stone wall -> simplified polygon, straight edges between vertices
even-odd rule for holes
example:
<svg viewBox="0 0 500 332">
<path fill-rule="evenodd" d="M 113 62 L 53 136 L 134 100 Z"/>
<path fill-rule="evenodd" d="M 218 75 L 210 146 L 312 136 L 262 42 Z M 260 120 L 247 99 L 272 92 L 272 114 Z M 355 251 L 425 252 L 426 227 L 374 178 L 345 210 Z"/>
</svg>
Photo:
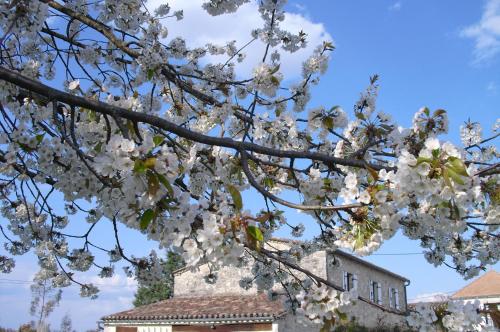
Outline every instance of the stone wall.
<svg viewBox="0 0 500 332">
<path fill-rule="evenodd" d="M 406 310 L 405 288 L 403 280 L 366 264 L 362 263 L 346 254 L 335 254 L 336 263 L 334 265 L 334 256 L 324 251 L 318 251 L 302 259 L 301 267 L 342 287 L 343 283 L 343 270 L 357 275 L 359 296 L 370 299 L 369 280 L 380 282 L 382 287 L 382 305 L 389 308 L 389 287 L 397 288 L 399 292 L 399 303 L 401 312 Z M 239 286 L 239 282 L 242 277 L 250 276 L 251 264 L 242 268 L 224 267 L 217 272 L 217 281 L 212 284 L 205 282 L 204 277 L 209 274 L 208 266 L 204 265 L 199 267 L 197 271 L 184 270 L 175 274 L 174 296 L 199 296 L 233 294 L 249 295 L 258 293 L 256 287 L 246 290 Z M 358 300 L 352 311 L 347 313 L 349 317 L 354 319 L 362 325 L 368 327 L 387 327 L 404 326 L 405 316 L 384 311 L 371 304 Z M 278 321 L 280 331 L 294 332 L 305 331 L 317 331 L 318 327 L 310 323 L 305 326 L 297 321 L 297 317 L 288 314 L 286 317 Z M 271 243 L 274 248 L 283 249 L 287 244 L 283 242 Z"/>
<path fill-rule="evenodd" d="M 370 298 L 370 280 L 381 284 L 382 306 L 389 309 L 389 287 L 398 289 L 400 312 L 406 311 L 405 287 L 405 281 L 401 279 L 366 264 L 361 263 L 347 254 L 340 254 L 335 254 L 329 253 L 327 256 L 327 268 L 328 280 L 340 286 L 343 286 L 343 271 L 357 275 L 357 288 L 359 296 L 369 300 Z M 361 325 L 368 327 L 374 327 L 385 326 L 392 327 L 398 325 L 404 325 L 406 318 L 402 315 L 385 311 L 374 305 L 364 302 L 358 300 L 352 311 L 347 313 L 350 317 L 354 317 Z"/>
<path fill-rule="evenodd" d="M 207 283 L 204 278 L 204 277 L 210 273 L 209 269 L 207 265 L 201 265 L 197 271 L 192 271 L 188 270 L 177 272 L 174 277 L 174 297 L 185 296 L 201 296 L 212 295 L 235 294 L 248 295 L 257 293 L 255 286 L 248 290 L 243 289 L 238 285 L 241 278 L 246 276 L 250 276 L 250 266 L 240 267 L 242 268 L 226 267 L 221 268 L 217 273 L 217 278 L 215 283 Z"/>
<path fill-rule="evenodd" d="M 405 293 L 405 281 L 387 273 L 367 265 L 363 264 L 346 254 L 335 254 L 329 253 L 327 259 L 327 269 L 328 279 L 341 287 L 343 283 L 343 275 L 344 271 L 357 275 L 357 289 L 359 295 L 368 299 L 370 298 L 370 281 L 374 281 L 381 284 L 382 305 L 389 308 L 389 288 L 398 288 L 400 311 L 406 311 L 405 302 L 406 304 Z"/>
<path fill-rule="evenodd" d="M 215 283 L 206 283 L 204 277 L 210 273 L 208 265 L 201 265 L 197 271 L 181 270 L 174 275 L 174 296 L 199 296 L 212 295 L 235 294 L 248 295 L 258 293 L 255 286 L 248 290 L 241 288 L 239 282 L 243 277 L 251 275 L 250 270 L 253 263 L 249 263 L 248 265 L 240 268 L 228 267 L 224 267 L 217 271 L 217 278 Z M 300 266 L 324 278 L 327 278 L 326 263 L 326 252 L 322 251 L 318 251 L 302 259 Z M 283 243 L 279 242 L 272 243 L 274 248 L 283 249 Z M 300 273 L 296 273 L 296 275 L 303 278 Z"/>
</svg>

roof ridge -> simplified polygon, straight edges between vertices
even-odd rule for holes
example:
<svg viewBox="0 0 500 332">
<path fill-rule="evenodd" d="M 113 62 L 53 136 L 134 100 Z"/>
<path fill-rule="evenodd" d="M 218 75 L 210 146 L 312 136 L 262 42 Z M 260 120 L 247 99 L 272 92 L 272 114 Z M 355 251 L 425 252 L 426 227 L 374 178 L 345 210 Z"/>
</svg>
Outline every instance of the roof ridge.
<svg viewBox="0 0 500 332">
<path fill-rule="evenodd" d="M 467 284 L 452 295 L 452 298 L 471 298 L 475 297 L 500 295 L 500 273 L 493 269 L 478 277 Z M 491 277 L 499 280 L 499 283 L 489 282 Z M 493 288 L 497 285 L 497 289 Z"/>
</svg>

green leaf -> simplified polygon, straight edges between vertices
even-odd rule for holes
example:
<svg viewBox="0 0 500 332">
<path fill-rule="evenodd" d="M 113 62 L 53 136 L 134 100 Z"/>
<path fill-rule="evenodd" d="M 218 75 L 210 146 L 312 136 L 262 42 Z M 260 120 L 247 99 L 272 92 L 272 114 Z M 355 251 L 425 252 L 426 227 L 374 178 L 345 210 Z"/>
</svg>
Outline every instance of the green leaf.
<svg viewBox="0 0 500 332">
<path fill-rule="evenodd" d="M 447 170 L 447 172 L 450 178 L 456 183 L 461 184 L 459 185 L 464 185 L 465 183 L 461 176 L 450 167 L 448 167 Z"/>
<path fill-rule="evenodd" d="M 374 169 L 368 166 L 366 166 L 366 168 L 375 182 L 378 180 L 378 172 Z"/>
<path fill-rule="evenodd" d="M 154 72 L 156 72 L 152 69 L 149 69 L 147 72 L 147 76 L 148 80 L 152 80 L 153 76 L 154 76 Z"/>
<path fill-rule="evenodd" d="M 366 120 L 366 118 L 362 112 L 355 112 L 356 119 L 357 118 L 361 120 Z"/>
<path fill-rule="evenodd" d="M 134 172 L 141 174 L 144 173 L 147 169 L 147 168 L 142 160 L 138 159 L 134 161 L 134 169 L 133 167 Z"/>
<path fill-rule="evenodd" d="M 434 119 L 436 117 L 442 116 L 440 115 L 446 114 L 446 111 L 442 109 L 437 109 L 439 110 L 434 111 L 433 115 Z"/>
<path fill-rule="evenodd" d="M 247 227 L 247 231 L 250 236 L 254 239 L 260 242 L 262 242 L 264 239 L 263 235 L 261 231 L 258 227 L 251 225 Z"/>
<path fill-rule="evenodd" d="M 141 230 L 145 230 L 149 225 L 155 216 L 155 212 L 151 209 L 147 209 L 149 210 L 144 211 L 140 219 L 140 228 Z"/>
<path fill-rule="evenodd" d="M 99 142 L 95 145 L 94 150 L 95 152 L 99 153 L 101 152 L 103 143 L 101 142 Z M 134 165 L 135 167 L 135 164 Z"/>
<path fill-rule="evenodd" d="M 334 125 L 334 119 L 331 117 L 324 117 L 322 120 L 322 124 L 328 129 L 333 129 Z"/>
<path fill-rule="evenodd" d="M 36 139 L 39 145 L 41 143 L 43 139 L 45 134 L 39 134 L 35 136 Z"/>
<path fill-rule="evenodd" d="M 158 179 L 162 185 L 166 188 L 170 196 L 173 197 L 174 193 L 173 189 L 170 183 L 166 177 L 161 174 L 157 173 L 156 172 Z"/>
<path fill-rule="evenodd" d="M 415 165 L 421 165 L 419 164 L 426 162 L 424 163 L 429 163 L 433 160 L 430 158 L 422 157 L 418 157 L 417 160 L 417 164 Z"/>
<path fill-rule="evenodd" d="M 439 149 L 436 149 L 432 150 L 432 156 L 435 158 L 439 158 L 439 157 L 441 150 Z"/>
<path fill-rule="evenodd" d="M 233 202 L 237 210 L 241 210 L 243 208 L 243 204 L 241 194 L 240 192 L 235 186 L 231 185 L 227 185 L 227 189 L 231 195 L 233 200 Z"/>
<path fill-rule="evenodd" d="M 163 143 L 164 139 L 164 137 L 160 135 L 157 135 L 153 137 L 153 140 L 155 147 L 161 145 Z"/>
<path fill-rule="evenodd" d="M 275 85 L 279 85 L 280 83 L 279 79 L 277 77 L 273 76 L 270 77 L 272 83 Z"/>
<path fill-rule="evenodd" d="M 443 178 L 447 186 L 450 186 L 448 187 L 453 188 L 452 185 L 450 178 L 448 169 L 447 168 L 443 168 L 442 173 Z"/>
<path fill-rule="evenodd" d="M 21 143 L 18 142 L 19 145 L 21 149 L 25 152 L 30 153 L 36 150 L 32 148 L 25 144 Z"/>
<path fill-rule="evenodd" d="M 452 210 L 452 218 L 455 218 L 456 220 L 460 219 L 460 211 L 457 205 L 452 201 L 451 200 L 451 205 L 450 203 Z"/>
<path fill-rule="evenodd" d="M 159 189 L 159 180 L 156 174 L 151 171 L 148 171 L 147 173 L 148 185 L 148 194 L 152 196 L 156 195 Z"/>
<path fill-rule="evenodd" d="M 337 309 L 335 309 L 335 311 L 339 317 L 342 321 L 347 321 L 348 319 L 348 317 L 346 313 L 342 312 Z"/>
<path fill-rule="evenodd" d="M 423 111 L 428 117 L 430 115 L 430 111 L 426 106 Z"/>
<path fill-rule="evenodd" d="M 156 158 L 154 157 L 149 157 L 151 158 L 147 158 L 144 162 L 144 166 L 149 169 L 154 169 L 154 168 L 156 164 Z"/>
<path fill-rule="evenodd" d="M 98 119 L 97 113 L 95 111 L 89 110 L 88 113 L 88 119 L 92 122 L 99 122 Z"/>
<path fill-rule="evenodd" d="M 333 319 L 327 320 L 325 318 L 322 327 L 321 325 L 320 332 L 328 332 L 332 331 L 332 330 L 334 326 L 335 320 Z"/>
<path fill-rule="evenodd" d="M 270 71 L 271 76 L 272 75 L 277 72 L 278 72 L 280 68 L 280 64 L 277 65 L 277 66 Z"/>
<path fill-rule="evenodd" d="M 263 182 L 266 187 L 270 189 L 274 187 L 274 183 L 275 184 L 273 179 L 268 177 L 266 177 Z"/>
<path fill-rule="evenodd" d="M 449 156 L 448 161 L 452 169 L 458 174 L 466 177 L 469 176 L 467 172 L 466 167 L 464 163 L 461 159 L 454 157 L 450 157 Z"/>
</svg>

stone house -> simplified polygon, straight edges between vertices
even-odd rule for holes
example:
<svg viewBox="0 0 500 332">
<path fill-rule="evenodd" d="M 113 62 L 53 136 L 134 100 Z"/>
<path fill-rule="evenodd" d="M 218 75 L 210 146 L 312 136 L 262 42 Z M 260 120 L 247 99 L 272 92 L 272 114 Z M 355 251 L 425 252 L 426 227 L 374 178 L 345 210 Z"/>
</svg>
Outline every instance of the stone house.
<svg viewBox="0 0 500 332">
<path fill-rule="evenodd" d="M 244 277 L 250 275 L 250 266 L 238 269 L 227 267 L 218 270 L 216 282 L 206 283 L 204 277 L 210 273 L 207 265 L 201 265 L 198 270 L 182 269 L 175 272 L 174 298 L 103 317 L 103 321 L 105 332 L 207 332 L 212 330 L 227 332 L 254 331 L 271 332 L 318 331 L 318 326 L 298 320 L 296 316 L 287 313 L 279 300 L 272 301 L 264 294 L 259 293 L 256 288 L 244 289 L 239 286 L 239 281 Z M 405 313 L 407 309 L 406 287 L 409 283 L 408 279 L 342 251 L 318 251 L 302 259 L 301 267 L 331 282 L 340 288 L 349 290 L 356 287 L 360 297 L 349 316 L 365 327 L 402 327 L 405 323 Z M 273 239 L 273 246 L 284 247 L 291 245 L 288 240 Z"/>
<path fill-rule="evenodd" d="M 500 329 L 500 273 L 493 270 L 491 270 L 473 281 L 452 295 L 451 298 L 455 300 L 471 301 L 478 300 L 481 305 L 485 322 L 487 326 L 495 327 Z"/>
</svg>

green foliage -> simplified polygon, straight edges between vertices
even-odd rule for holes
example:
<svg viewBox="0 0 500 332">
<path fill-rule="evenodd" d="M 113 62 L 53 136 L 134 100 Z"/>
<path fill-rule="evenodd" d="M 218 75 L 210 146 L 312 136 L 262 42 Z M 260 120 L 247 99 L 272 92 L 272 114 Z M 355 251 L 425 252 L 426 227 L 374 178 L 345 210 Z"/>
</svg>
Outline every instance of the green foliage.
<svg viewBox="0 0 500 332">
<path fill-rule="evenodd" d="M 263 235 L 261 231 L 258 227 L 254 226 L 250 225 L 252 226 L 248 226 L 247 230 L 249 235 L 254 239 L 260 242 L 262 242 L 264 239 Z"/>
<path fill-rule="evenodd" d="M 151 209 L 147 209 L 149 210 L 145 210 L 140 219 L 140 226 L 141 230 L 145 230 L 149 225 L 153 219 L 155 214 L 153 210 Z"/>
<path fill-rule="evenodd" d="M 145 305 L 170 298 L 173 296 L 174 279 L 173 272 L 185 265 L 180 255 L 172 252 L 168 252 L 167 259 L 163 264 L 163 280 L 148 287 L 146 286 L 139 285 L 137 292 L 135 294 L 135 298 L 133 302 L 135 307 Z"/>
<path fill-rule="evenodd" d="M 231 195 L 233 200 L 233 202 L 237 210 L 241 210 L 243 208 L 243 204 L 241 194 L 240 192 L 235 186 L 231 185 L 227 185 L 227 189 Z"/>
</svg>

